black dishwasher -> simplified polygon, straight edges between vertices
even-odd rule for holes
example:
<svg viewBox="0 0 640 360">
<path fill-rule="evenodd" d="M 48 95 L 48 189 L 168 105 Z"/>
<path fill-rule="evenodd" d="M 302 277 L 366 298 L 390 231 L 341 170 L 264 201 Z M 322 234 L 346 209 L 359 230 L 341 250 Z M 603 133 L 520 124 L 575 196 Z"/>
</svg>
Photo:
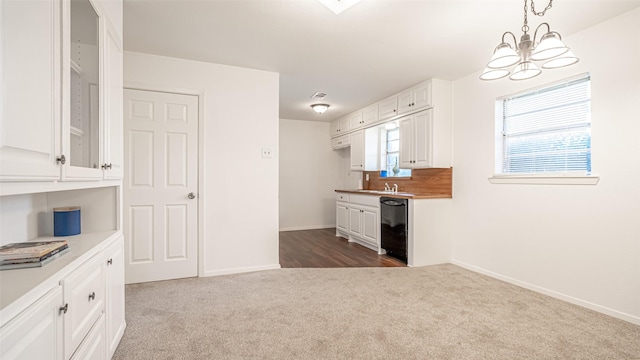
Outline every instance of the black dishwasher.
<svg viewBox="0 0 640 360">
<path fill-rule="evenodd" d="M 381 228 L 381 247 L 385 250 L 387 254 L 403 261 L 407 263 L 407 240 L 408 218 L 408 200 L 404 199 L 385 197 L 380 197 L 380 204 Z"/>
</svg>

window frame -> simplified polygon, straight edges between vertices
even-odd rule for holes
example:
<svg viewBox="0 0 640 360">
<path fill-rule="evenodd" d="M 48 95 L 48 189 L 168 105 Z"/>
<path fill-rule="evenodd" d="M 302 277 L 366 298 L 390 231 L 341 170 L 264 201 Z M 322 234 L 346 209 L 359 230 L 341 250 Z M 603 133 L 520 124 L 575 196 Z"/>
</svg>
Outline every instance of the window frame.
<svg viewBox="0 0 640 360">
<path fill-rule="evenodd" d="M 591 82 L 591 77 L 589 73 L 584 73 L 567 78 L 554 82 L 544 84 L 513 94 L 500 97 L 496 99 L 494 112 L 495 116 L 494 163 L 494 174 L 489 178 L 489 182 L 493 184 L 531 184 L 554 185 L 593 185 L 597 184 L 600 177 L 592 173 L 588 174 L 582 171 L 556 172 L 534 173 L 501 173 L 503 164 L 503 143 L 504 145 L 503 132 L 504 125 L 503 116 L 503 104 L 505 99 L 512 98 L 537 91 L 584 78 L 588 77 Z"/>
</svg>

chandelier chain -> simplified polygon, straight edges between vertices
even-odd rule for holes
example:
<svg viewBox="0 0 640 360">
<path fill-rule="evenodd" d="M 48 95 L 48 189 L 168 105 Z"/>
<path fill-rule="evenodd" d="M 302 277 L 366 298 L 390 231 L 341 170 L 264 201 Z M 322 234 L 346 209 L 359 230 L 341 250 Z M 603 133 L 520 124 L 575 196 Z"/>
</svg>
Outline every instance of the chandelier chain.
<svg viewBox="0 0 640 360">
<path fill-rule="evenodd" d="M 546 9 L 536 13 L 534 0 L 530 0 L 531 4 L 531 10 L 534 15 L 541 16 L 541 17 L 545 15 L 547 10 L 551 9 L 552 7 L 553 0 L 550 0 L 548 5 L 544 8 Z M 524 0 L 524 23 L 522 27 L 522 31 L 526 34 L 529 30 L 530 29 L 528 25 L 528 15 L 527 17 L 528 10 L 527 1 L 529 0 Z"/>
<path fill-rule="evenodd" d="M 550 0 L 548 5 L 545 8 L 545 9 L 539 12 L 536 12 L 535 8 L 535 4 L 533 0 L 531 0 L 531 9 L 533 14 L 539 16 L 544 16 L 547 10 L 551 9 L 553 0 Z"/>
</svg>

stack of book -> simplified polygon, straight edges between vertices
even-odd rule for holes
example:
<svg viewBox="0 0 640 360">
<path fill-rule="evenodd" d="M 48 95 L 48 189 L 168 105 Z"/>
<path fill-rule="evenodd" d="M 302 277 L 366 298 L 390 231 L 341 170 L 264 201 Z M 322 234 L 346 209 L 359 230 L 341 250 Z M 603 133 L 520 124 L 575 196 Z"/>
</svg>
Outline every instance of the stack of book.
<svg viewBox="0 0 640 360">
<path fill-rule="evenodd" d="M 0 247 L 0 270 L 4 270 L 36 267 L 40 267 L 52 261 L 63 254 L 68 250 L 68 245 L 66 240 L 52 241 L 29 242 L 13 243 Z"/>
</svg>

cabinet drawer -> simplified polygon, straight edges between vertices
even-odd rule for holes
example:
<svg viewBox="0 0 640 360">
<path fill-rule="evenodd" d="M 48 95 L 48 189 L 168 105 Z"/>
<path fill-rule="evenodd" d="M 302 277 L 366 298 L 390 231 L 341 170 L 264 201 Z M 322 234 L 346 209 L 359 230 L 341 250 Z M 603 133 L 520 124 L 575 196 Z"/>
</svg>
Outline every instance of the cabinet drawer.
<svg viewBox="0 0 640 360">
<path fill-rule="evenodd" d="M 64 345 L 65 359 L 69 359 L 79 345 L 86 336 L 98 318 L 102 315 L 105 305 L 105 282 L 101 256 L 96 256 L 88 261 L 73 272 L 62 281 L 64 292 L 64 300 L 68 310 L 65 314 L 64 337 Z"/>
<path fill-rule="evenodd" d="M 350 197 L 348 193 L 336 193 L 336 200 L 338 201 L 345 202 L 349 202 Z"/>
<path fill-rule="evenodd" d="M 104 315 L 101 315 L 98 320 L 90 331 L 86 338 L 75 353 L 71 360 L 106 360 L 105 343 L 105 319 Z"/>
<path fill-rule="evenodd" d="M 364 205 L 379 208 L 379 201 L 380 197 L 379 196 L 371 195 L 367 195 L 351 194 L 350 198 L 349 199 L 350 203 Z"/>
</svg>

